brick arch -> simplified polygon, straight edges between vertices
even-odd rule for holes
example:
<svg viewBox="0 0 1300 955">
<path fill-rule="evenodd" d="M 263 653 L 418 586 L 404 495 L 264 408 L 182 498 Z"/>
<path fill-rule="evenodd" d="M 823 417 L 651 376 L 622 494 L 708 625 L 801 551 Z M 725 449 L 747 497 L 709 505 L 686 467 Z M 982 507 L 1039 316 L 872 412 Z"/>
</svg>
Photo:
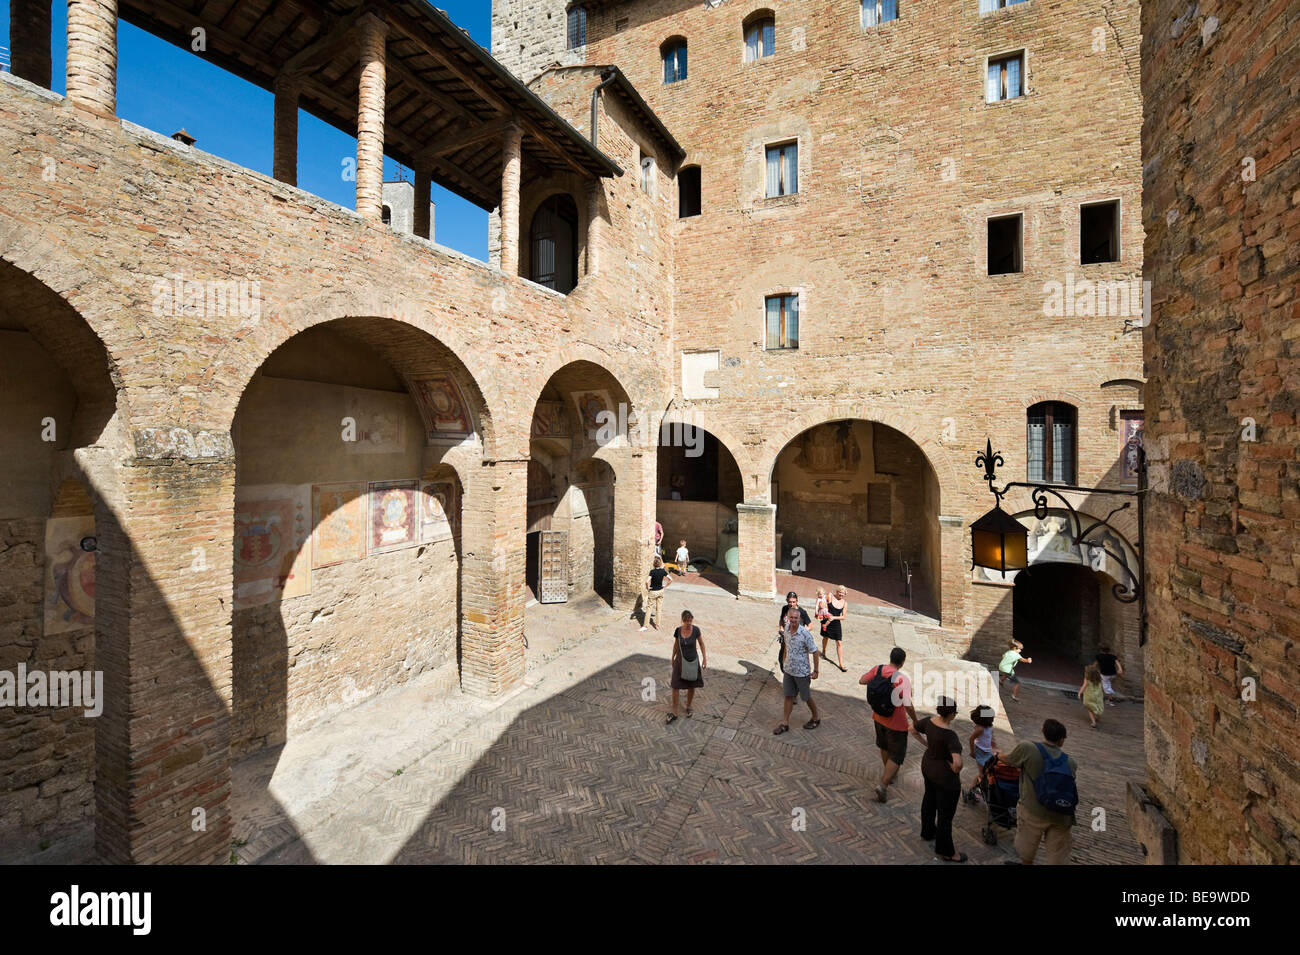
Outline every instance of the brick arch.
<svg viewBox="0 0 1300 955">
<path fill-rule="evenodd" d="M 915 443 L 934 471 L 939 484 L 941 501 L 956 501 L 962 498 L 949 452 L 937 439 L 937 428 L 932 436 L 923 433 L 920 421 L 911 416 L 868 405 L 848 404 L 834 406 L 796 416 L 786 427 L 763 444 L 758 463 L 763 466 L 756 472 L 760 477 L 766 474 L 768 487 L 779 456 L 792 441 L 807 430 L 821 424 L 842 420 L 857 419 L 884 425 L 902 433 Z"/>
<path fill-rule="evenodd" d="M 545 202 L 558 195 L 566 196 L 573 202 L 577 213 L 577 222 L 575 226 L 575 253 L 578 264 L 575 289 L 568 293 L 568 297 L 585 287 L 589 274 L 586 265 L 590 228 L 590 215 L 581 180 L 576 174 L 561 173 L 531 184 L 526 195 L 522 197 L 519 218 L 519 276 L 532 282 L 529 274 L 532 270 L 532 250 L 531 239 L 533 223 L 538 211 Z"/>
<path fill-rule="evenodd" d="M 628 383 L 633 377 L 611 360 L 611 356 L 597 347 L 586 343 L 581 342 L 568 345 L 550 355 L 535 371 L 533 385 L 526 394 L 521 411 L 530 418 L 547 385 L 555 375 L 569 365 L 579 362 L 586 362 L 597 366 L 610 375 L 623 391 L 632 407 L 628 410 L 643 414 L 654 404 L 649 395 L 635 391 Z"/>
<path fill-rule="evenodd" d="M 732 431 L 702 410 L 695 408 L 673 408 L 675 402 L 671 402 L 660 415 L 652 433 L 657 436 L 663 424 L 680 422 L 697 426 L 713 436 L 731 455 L 741 474 L 743 483 L 745 477 L 758 472 L 748 448 Z"/>
<path fill-rule="evenodd" d="M 1120 539 L 1126 557 L 1132 560 L 1131 568 L 1142 574 L 1143 561 L 1141 553 L 1133 542 L 1137 537 L 1137 523 L 1135 507 L 1112 517 L 1110 532 Z M 1022 523 L 1034 517 L 1034 505 L 1028 489 L 1019 488 L 1006 498 L 1004 510 Z M 1081 528 L 1086 528 L 1094 521 L 1105 517 L 1109 508 L 1085 505 L 1086 509 L 1076 506 Z M 1069 520 L 1068 512 L 1060 502 L 1048 497 L 1048 516 L 1059 516 Z M 1130 583 L 1121 574 L 1117 575 L 1106 571 L 1096 571 L 1101 575 L 1114 583 L 1123 584 Z"/>
<path fill-rule="evenodd" d="M 277 316 L 263 319 L 242 339 L 233 344 L 216 363 L 214 371 L 214 398 L 220 401 L 215 413 L 220 427 L 229 430 L 241 399 L 253 377 L 273 352 L 301 332 L 334 321 L 375 321 L 396 323 L 394 327 L 425 338 L 445 350 L 457 360 L 452 370 L 470 405 L 486 454 L 496 446 L 495 412 L 503 402 L 496 391 L 471 371 L 471 366 L 482 367 L 482 350 L 472 344 L 450 323 L 431 332 L 428 308 L 383 288 L 362 290 L 331 291 L 290 305 Z M 394 366 L 402 377 L 407 377 L 402 368 Z"/>
<path fill-rule="evenodd" d="M 1071 391 L 1056 392 L 1052 391 L 1040 391 L 1026 394 L 1022 399 L 1022 409 L 1026 410 L 1034 405 L 1044 402 L 1058 402 L 1068 404 L 1076 408 L 1082 407 L 1086 400 L 1083 396 Z"/>
</svg>

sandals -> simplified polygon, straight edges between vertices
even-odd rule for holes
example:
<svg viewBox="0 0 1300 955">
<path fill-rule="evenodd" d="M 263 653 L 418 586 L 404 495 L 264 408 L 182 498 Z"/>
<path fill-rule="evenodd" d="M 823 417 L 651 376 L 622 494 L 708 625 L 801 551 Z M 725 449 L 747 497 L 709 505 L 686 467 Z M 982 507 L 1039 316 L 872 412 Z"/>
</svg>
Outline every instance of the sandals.
<svg viewBox="0 0 1300 955">
<path fill-rule="evenodd" d="M 665 725 L 670 725 L 678 719 L 677 714 L 670 712 L 667 716 L 665 721 Z"/>
<path fill-rule="evenodd" d="M 782 723 L 784 724 L 779 724 L 777 728 L 773 731 L 773 735 L 781 735 L 787 732 L 789 732 L 790 728 L 788 724 Z"/>
<path fill-rule="evenodd" d="M 809 730 L 817 728 L 820 724 L 820 719 L 811 719 L 803 725 L 803 729 Z"/>
<path fill-rule="evenodd" d="M 693 710 L 690 706 L 685 709 L 685 716 L 690 719 L 693 715 Z"/>
<path fill-rule="evenodd" d="M 949 857 L 935 856 L 941 861 L 949 863 L 964 863 L 968 861 L 968 856 L 964 853 L 959 853 L 954 857 Z"/>
</svg>

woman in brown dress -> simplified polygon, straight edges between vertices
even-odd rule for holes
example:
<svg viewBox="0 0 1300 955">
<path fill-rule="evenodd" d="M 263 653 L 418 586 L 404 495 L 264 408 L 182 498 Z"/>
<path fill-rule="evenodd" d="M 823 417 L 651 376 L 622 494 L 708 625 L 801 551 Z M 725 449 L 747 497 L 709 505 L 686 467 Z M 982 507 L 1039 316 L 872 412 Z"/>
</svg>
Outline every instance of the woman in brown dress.
<svg viewBox="0 0 1300 955">
<path fill-rule="evenodd" d="M 707 653 L 700 629 L 693 625 L 693 616 L 689 610 L 681 612 L 681 625 L 673 632 L 672 673 L 670 685 L 672 689 L 672 709 L 666 719 L 666 724 L 671 724 L 678 718 L 679 692 L 684 688 L 687 692 L 685 715 L 689 718 L 693 715 L 692 706 L 695 690 L 703 686 L 703 671 L 707 665 Z"/>
</svg>

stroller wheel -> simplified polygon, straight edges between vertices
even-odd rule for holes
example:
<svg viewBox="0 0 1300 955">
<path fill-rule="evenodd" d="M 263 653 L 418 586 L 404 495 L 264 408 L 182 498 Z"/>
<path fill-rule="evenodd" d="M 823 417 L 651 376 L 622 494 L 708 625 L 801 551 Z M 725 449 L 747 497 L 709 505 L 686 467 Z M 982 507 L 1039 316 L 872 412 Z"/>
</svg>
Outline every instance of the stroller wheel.
<svg viewBox="0 0 1300 955">
<path fill-rule="evenodd" d="M 987 826 L 982 829 L 983 839 L 986 845 L 992 846 L 996 846 L 998 842 L 997 832 L 991 826 Z"/>
</svg>

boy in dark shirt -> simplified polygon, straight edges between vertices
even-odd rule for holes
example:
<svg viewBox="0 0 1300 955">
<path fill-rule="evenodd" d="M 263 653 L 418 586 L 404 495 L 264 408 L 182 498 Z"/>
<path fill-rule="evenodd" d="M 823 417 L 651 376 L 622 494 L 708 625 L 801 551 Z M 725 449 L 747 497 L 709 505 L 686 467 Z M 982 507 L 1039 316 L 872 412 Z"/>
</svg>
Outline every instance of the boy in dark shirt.
<svg viewBox="0 0 1300 955">
<path fill-rule="evenodd" d="M 1095 657 L 1101 676 L 1103 692 L 1108 706 L 1115 706 L 1114 698 L 1116 694 L 1113 687 L 1113 679 L 1123 675 L 1122 664 L 1117 656 L 1111 652 L 1111 648 L 1107 645 L 1101 645 Z"/>
</svg>

